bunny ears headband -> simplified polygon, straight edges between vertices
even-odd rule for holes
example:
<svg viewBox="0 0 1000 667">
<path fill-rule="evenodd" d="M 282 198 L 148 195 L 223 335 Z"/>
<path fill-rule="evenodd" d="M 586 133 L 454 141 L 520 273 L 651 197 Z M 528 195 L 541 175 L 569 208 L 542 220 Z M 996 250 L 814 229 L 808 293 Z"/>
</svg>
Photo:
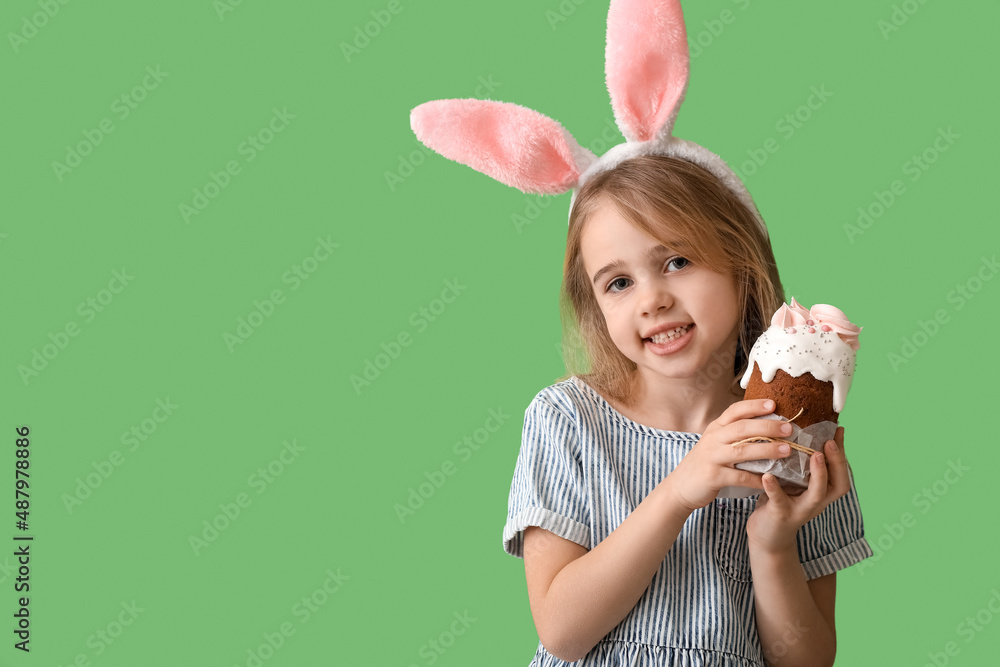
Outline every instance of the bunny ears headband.
<svg viewBox="0 0 1000 667">
<path fill-rule="evenodd" d="M 686 90 L 689 74 L 689 50 L 680 0 L 611 0 L 608 18 L 606 57 L 606 80 L 616 124 L 626 140 L 599 157 L 582 146 L 558 122 L 538 112 L 516 104 L 476 99 L 449 99 L 426 102 L 413 109 L 410 116 L 411 128 L 422 143 L 445 157 L 464 164 L 522 192 L 537 194 L 561 194 L 572 189 L 570 211 L 580 187 L 594 174 L 610 169 L 627 159 L 642 155 L 671 156 L 698 164 L 716 176 L 747 207 L 767 235 L 766 227 L 745 185 L 720 157 L 696 143 L 672 136 L 672 130 Z"/>
</svg>

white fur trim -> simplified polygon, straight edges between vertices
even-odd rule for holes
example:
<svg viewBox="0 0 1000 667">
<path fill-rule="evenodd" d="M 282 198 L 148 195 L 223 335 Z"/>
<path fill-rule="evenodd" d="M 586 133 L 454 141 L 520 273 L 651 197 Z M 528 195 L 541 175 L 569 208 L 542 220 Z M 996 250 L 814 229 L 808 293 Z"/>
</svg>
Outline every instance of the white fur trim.
<svg viewBox="0 0 1000 667">
<path fill-rule="evenodd" d="M 572 193 L 570 207 L 571 212 L 578 191 L 590 177 L 598 173 L 614 168 L 627 159 L 643 155 L 664 155 L 686 160 L 704 168 L 717 177 L 730 191 L 734 193 L 753 215 L 766 236 L 768 232 L 765 224 L 749 192 L 743 183 L 721 157 L 694 142 L 671 136 L 664 141 L 656 139 L 645 142 L 626 142 L 613 147 L 586 167 Z"/>
</svg>

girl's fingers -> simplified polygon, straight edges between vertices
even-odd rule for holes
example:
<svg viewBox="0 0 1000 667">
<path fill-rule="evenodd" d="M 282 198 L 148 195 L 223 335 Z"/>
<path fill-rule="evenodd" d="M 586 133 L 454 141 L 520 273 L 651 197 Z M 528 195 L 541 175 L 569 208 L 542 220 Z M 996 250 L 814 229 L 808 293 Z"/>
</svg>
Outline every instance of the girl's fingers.
<svg viewBox="0 0 1000 667">
<path fill-rule="evenodd" d="M 781 459 L 787 457 L 792 451 L 786 443 L 773 441 L 789 437 L 790 433 L 783 428 L 790 425 L 782 421 L 766 419 L 743 419 L 723 427 L 718 436 L 727 449 L 720 449 L 720 453 L 727 465 L 745 461 L 761 459 Z M 769 438 L 773 440 L 754 441 L 755 438 Z"/>
<path fill-rule="evenodd" d="M 730 426 L 731 429 L 736 429 L 740 436 L 737 440 L 741 440 L 744 438 L 750 438 L 756 435 L 762 435 L 771 438 L 786 438 L 792 435 L 792 425 L 785 421 L 778 419 L 744 419 Z"/>
<path fill-rule="evenodd" d="M 822 503 L 828 492 L 828 472 L 826 460 L 821 451 L 812 456 L 810 463 L 810 478 L 808 487 L 804 494 L 806 503 L 817 506 Z"/>
<path fill-rule="evenodd" d="M 749 471 L 735 469 L 730 469 L 723 477 L 727 486 L 739 486 L 758 489 L 764 489 L 760 475 Z"/>
<path fill-rule="evenodd" d="M 769 419 L 743 419 L 726 426 L 726 438 L 732 438 L 729 442 L 736 442 L 743 439 L 753 437 L 788 438 L 791 434 L 792 429 L 789 423 L 781 420 Z"/>
<path fill-rule="evenodd" d="M 784 508 L 788 506 L 790 502 L 789 498 L 781 487 L 778 479 L 774 476 L 770 474 L 764 474 L 762 478 L 764 490 L 768 497 L 768 502 L 772 502 L 779 508 Z"/>
<path fill-rule="evenodd" d="M 770 399 L 754 399 L 752 400 L 745 400 L 736 402 L 729 406 L 715 422 L 720 426 L 725 426 L 740 420 L 751 418 L 772 413 L 774 409 L 774 401 Z"/>
<path fill-rule="evenodd" d="M 828 442 L 823 450 L 827 453 L 829 478 L 829 483 L 833 492 L 837 498 L 850 491 L 850 480 L 847 460 L 843 449 L 844 433 L 844 427 L 838 427 L 833 443 Z"/>
<path fill-rule="evenodd" d="M 729 464 L 733 464 L 741 462 L 762 459 L 779 459 L 787 457 L 791 451 L 788 445 L 778 442 L 750 442 L 730 445 L 727 460 Z"/>
</svg>

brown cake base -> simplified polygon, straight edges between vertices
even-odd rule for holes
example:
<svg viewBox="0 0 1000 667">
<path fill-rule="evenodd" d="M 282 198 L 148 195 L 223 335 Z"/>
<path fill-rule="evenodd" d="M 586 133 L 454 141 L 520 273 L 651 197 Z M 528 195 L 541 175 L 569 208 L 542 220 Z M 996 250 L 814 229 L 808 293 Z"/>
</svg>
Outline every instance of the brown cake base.
<svg viewBox="0 0 1000 667">
<path fill-rule="evenodd" d="M 775 401 L 775 414 L 791 420 L 802 407 L 802 413 L 793 422 L 802 428 L 824 421 L 838 422 L 838 414 L 833 408 L 833 383 L 816 379 L 812 374 L 807 372 L 795 378 L 779 368 L 771 382 L 767 383 L 763 381 L 760 369 L 754 361 L 754 367 L 745 392 L 744 400 L 769 398 Z"/>
</svg>

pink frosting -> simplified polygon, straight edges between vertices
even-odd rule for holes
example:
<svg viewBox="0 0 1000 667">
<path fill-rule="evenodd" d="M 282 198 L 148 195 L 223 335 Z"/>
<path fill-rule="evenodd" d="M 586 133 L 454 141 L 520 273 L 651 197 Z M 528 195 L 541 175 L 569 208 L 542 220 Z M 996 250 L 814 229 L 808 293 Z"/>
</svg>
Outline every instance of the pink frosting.
<svg viewBox="0 0 1000 667">
<path fill-rule="evenodd" d="M 812 316 L 818 323 L 830 326 L 853 350 L 857 351 L 860 346 L 859 335 L 863 328 L 852 324 L 844 313 L 836 307 L 826 304 L 816 304 L 809 310 Z"/>
<path fill-rule="evenodd" d="M 793 296 L 790 306 L 783 304 L 774 314 L 771 321 L 771 326 L 786 328 L 809 323 L 819 325 L 825 325 L 837 333 L 853 350 L 857 351 L 860 345 L 858 337 L 863 327 L 859 327 L 851 323 L 845 314 L 835 307 L 827 304 L 817 304 L 808 310 L 799 304 Z"/>
<path fill-rule="evenodd" d="M 790 309 L 786 304 L 783 304 L 774 314 L 771 321 L 771 326 L 786 328 L 799 324 L 804 324 L 804 319 L 799 316 Z M 795 320 L 797 316 L 799 319 Z"/>
<path fill-rule="evenodd" d="M 802 317 L 802 323 L 805 324 L 807 319 L 808 321 L 811 317 L 811 312 L 799 304 L 797 302 L 793 296 L 791 302 L 790 309 L 795 313 Z"/>
<path fill-rule="evenodd" d="M 775 313 L 772 318 L 771 325 L 786 328 L 798 325 L 805 325 L 811 317 L 810 311 L 799 305 L 793 297 L 790 305 L 783 304 Z"/>
</svg>

